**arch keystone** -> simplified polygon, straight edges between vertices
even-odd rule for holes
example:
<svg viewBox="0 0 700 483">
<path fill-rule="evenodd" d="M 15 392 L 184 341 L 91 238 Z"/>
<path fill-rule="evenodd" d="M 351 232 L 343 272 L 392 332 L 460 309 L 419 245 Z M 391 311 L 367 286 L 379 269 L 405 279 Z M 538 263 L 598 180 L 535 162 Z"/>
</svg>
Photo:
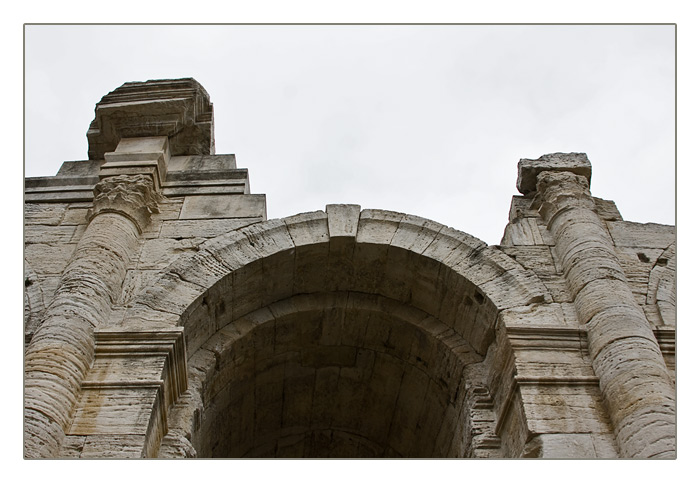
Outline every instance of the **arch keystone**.
<svg viewBox="0 0 700 483">
<path fill-rule="evenodd" d="M 350 238 L 354 239 L 357 235 L 359 221 L 361 208 L 360 205 L 344 204 L 334 204 L 326 206 L 326 212 L 328 215 L 328 222 L 329 234 L 331 239 L 338 238 Z"/>
</svg>

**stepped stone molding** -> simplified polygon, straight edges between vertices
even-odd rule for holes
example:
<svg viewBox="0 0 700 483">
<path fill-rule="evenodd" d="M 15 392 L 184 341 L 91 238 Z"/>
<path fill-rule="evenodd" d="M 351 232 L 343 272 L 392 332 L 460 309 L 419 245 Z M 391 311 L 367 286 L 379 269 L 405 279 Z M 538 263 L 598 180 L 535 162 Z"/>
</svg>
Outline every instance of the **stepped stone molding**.
<svg viewBox="0 0 700 483">
<path fill-rule="evenodd" d="M 128 82 L 103 97 L 95 109 L 95 118 L 90 125 L 87 135 L 89 147 L 88 151 L 89 159 L 104 159 L 106 153 L 115 151 L 120 139 L 156 136 L 165 136 L 169 138 L 172 156 L 214 154 L 213 106 L 205 89 L 192 78 L 141 82 Z"/>
<path fill-rule="evenodd" d="M 617 442 L 623 457 L 646 457 L 675 458 L 675 393 L 659 345 L 643 312 L 635 301 L 609 235 L 594 210 L 595 204 L 588 189 L 588 180 L 583 176 L 570 172 L 541 171 L 537 178 L 537 191 L 541 201 L 540 212 L 556 240 L 556 247 L 581 323 L 587 325 L 589 346 L 593 367 L 600 380 L 600 385 L 614 428 Z"/>
<path fill-rule="evenodd" d="M 120 446 L 114 457 L 157 457 L 162 437 L 168 433 L 167 418 L 168 410 L 187 389 L 187 375 L 182 329 L 138 332 L 103 329 L 96 329 L 95 334 L 95 359 L 82 384 L 81 395 L 65 439 L 71 444 L 63 444 L 60 457 L 96 457 L 90 447 L 100 441 L 110 441 L 119 442 Z"/>
</svg>

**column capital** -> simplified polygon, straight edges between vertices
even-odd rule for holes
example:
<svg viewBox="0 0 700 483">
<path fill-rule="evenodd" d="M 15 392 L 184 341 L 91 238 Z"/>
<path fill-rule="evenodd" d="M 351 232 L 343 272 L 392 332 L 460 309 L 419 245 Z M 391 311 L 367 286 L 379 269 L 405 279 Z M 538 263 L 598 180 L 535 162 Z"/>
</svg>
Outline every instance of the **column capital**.
<svg viewBox="0 0 700 483">
<path fill-rule="evenodd" d="M 548 225 L 557 214 L 572 208 L 582 208 L 593 211 L 595 210 L 595 202 L 590 194 L 588 178 L 568 171 L 541 171 L 537 176 L 535 201 L 532 207 L 537 207 L 541 217 Z"/>
<path fill-rule="evenodd" d="M 88 215 L 89 221 L 99 214 L 109 212 L 118 213 L 132 220 L 141 233 L 150 222 L 151 214 L 159 212 L 158 203 L 161 197 L 155 189 L 153 179 L 148 175 L 139 174 L 135 175 L 122 175 L 107 177 L 94 186 L 94 204 Z"/>
</svg>

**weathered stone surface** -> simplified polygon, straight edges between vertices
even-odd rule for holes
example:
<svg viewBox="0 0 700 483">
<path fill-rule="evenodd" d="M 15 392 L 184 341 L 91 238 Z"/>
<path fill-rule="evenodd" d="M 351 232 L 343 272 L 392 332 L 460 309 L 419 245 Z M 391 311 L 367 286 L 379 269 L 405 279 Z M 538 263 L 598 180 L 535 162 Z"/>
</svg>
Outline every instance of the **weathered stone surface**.
<svg viewBox="0 0 700 483">
<path fill-rule="evenodd" d="M 249 195 L 241 196 L 219 195 L 201 195 L 199 196 L 186 196 L 180 216 L 181 221 L 182 220 L 221 218 L 261 218 L 266 219 L 266 206 L 265 195 Z"/>
<path fill-rule="evenodd" d="M 556 241 L 556 249 L 562 262 L 567 281 L 575 298 L 575 304 L 579 318 L 589 329 L 588 343 L 594 370 L 599 379 L 603 398 L 609 411 L 613 429 L 622 457 L 651 457 L 674 458 L 675 452 L 675 393 L 660 350 L 646 318 L 636 301 L 614 250 L 613 239 L 620 240 L 614 233 L 611 239 L 601 220 L 594 213 L 586 179 L 572 171 L 568 172 L 543 171 L 538 175 L 537 190 L 542 199 L 541 212 L 548 221 Z M 615 242 L 620 245 L 640 246 L 633 242 Z M 607 222 L 610 227 L 625 222 Z"/>
<path fill-rule="evenodd" d="M 522 245 L 526 246 L 539 245 L 550 245 L 550 243 L 546 243 L 534 218 L 517 218 L 507 225 L 502 242 L 503 245 Z"/>
<path fill-rule="evenodd" d="M 29 203 L 25 205 L 24 213 L 25 225 L 25 231 L 31 228 L 35 225 L 46 225 L 55 226 L 60 224 L 69 205 L 65 203 L 59 204 Z"/>
<path fill-rule="evenodd" d="M 142 270 L 164 269 L 181 255 L 197 251 L 198 247 L 205 239 L 197 237 L 188 237 L 180 239 L 161 237 L 155 239 L 147 240 L 143 243 L 139 257 L 138 268 Z"/>
<path fill-rule="evenodd" d="M 98 458 L 189 457 L 527 457 L 564 458 L 673 457 L 675 441 L 675 325 L 675 228 L 623 222 L 613 202 L 590 196 L 590 164 L 584 154 L 555 154 L 520 162 L 518 187 L 526 196 L 514 196 L 501 247 L 489 247 L 468 234 L 416 216 L 381 210 L 363 210 L 357 205 L 328 205 L 325 210 L 265 222 L 265 195 L 249 195 L 248 171 L 237 167 L 235 155 L 213 155 L 208 98 L 193 80 L 129 83 L 103 99 L 90 132 L 90 160 L 64 163 L 57 176 L 27 179 L 25 218 L 25 408 L 26 456 L 35 457 Z"/>
<path fill-rule="evenodd" d="M 188 238 L 212 238 L 234 230 L 239 229 L 254 223 L 264 221 L 263 217 L 247 218 L 239 219 L 235 218 L 227 219 L 219 219 L 173 220 L 163 222 L 160 232 L 160 237 L 177 239 Z"/>
<path fill-rule="evenodd" d="M 528 194 L 535 191 L 538 175 L 542 172 L 570 172 L 585 177 L 590 185 L 591 175 L 591 165 L 585 153 L 555 153 L 544 155 L 535 160 L 529 159 L 521 159 L 518 165 L 518 176 L 517 187 L 519 192 L 523 194 Z"/>
<path fill-rule="evenodd" d="M 357 234 L 360 212 L 361 210 L 359 205 L 327 205 L 326 210 L 328 217 L 329 236 L 332 238 L 355 238 Z"/>
<path fill-rule="evenodd" d="M 151 214 L 159 211 L 158 204 L 160 196 L 155 190 L 153 179 L 147 175 L 139 174 L 122 174 L 108 177 L 99 182 L 94 189 L 94 206 L 87 215 L 90 220 L 101 213 L 119 213 L 133 222 L 141 232 L 151 222 Z"/>
<path fill-rule="evenodd" d="M 595 210 L 598 215 L 601 219 L 605 221 L 622 221 L 623 219 L 618 210 L 616 205 L 614 201 L 609 200 L 605 200 L 597 198 L 593 198 L 595 202 Z"/>
<path fill-rule="evenodd" d="M 616 246 L 621 247 L 644 248 L 653 248 L 666 249 L 676 241 L 676 236 L 675 227 L 671 226 L 648 223 L 643 224 L 624 221 L 609 221 L 606 224 Z"/>
<path fill-rule="evenodd" d="M 87 134 L 89 145 L 89 159 L 103 159 L 105 153 L 114 151 L 120 139 L 126 137 L 167 136 L 170 141 L 172 155 L 214 154 L 213 119 L 213 108 L 207 93 L 201 85 L 193 79 L 170 80 L 139 82 L 128 82 L 103 97 L 95 109 L 95 117 Z"/>
</svg>

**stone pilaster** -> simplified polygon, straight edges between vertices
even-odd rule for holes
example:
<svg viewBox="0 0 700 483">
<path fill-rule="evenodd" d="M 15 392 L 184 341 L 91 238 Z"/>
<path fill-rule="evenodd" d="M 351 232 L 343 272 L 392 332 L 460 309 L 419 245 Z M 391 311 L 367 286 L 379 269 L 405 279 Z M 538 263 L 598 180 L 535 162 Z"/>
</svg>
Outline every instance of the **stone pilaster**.
<svg viewBox="0 0 700 483">
<path fill-rule="evenodd" d="M 621 456 L 628 458 L 671 458 L 675 456 L 675 394 L 659 345 L 641 308 L 636 302 L 615 251 L 611 238 L 595 211 L 595 203 L 589 192 L 590 169 L 587 173 L 578 169 L 589 163 L 585 155 L 558 155 L 555 169 L 547 169 L 549 160 L 544 157 L 527 167 L 530 174 L 536 166 L 536 196 L 534 201 L 554 238 L 556 251 L 574 301 L 579 320 L 587 328 L 589 353 L 613 427 Z"/>
<path fill-rule="evenodd" d="M 94 329 L 106 320 L 113 304 L 118 297 L 129 263 L 138 249 L 140 232 L 149 224 L 151 213 L 157 210 L 158 195 L 155 191 L 153 177 L 147 174 L 123 175 L 105 178 L 94 187 L 94 207 L 88 216 L 90 221 L 62 277 L 53 299 L 47 308 L 44 320 L 27 348 L 25 360 L 25 458 L 55 457 L 69 427 L 84 378 L 94 359 Z"/>
<path fill-rule="evenodd" d="M 134 331 L 101 329 L 95 329 L 95 359 L 82 384 L 82 390 L 71 423 L 66 435 L 68 443 L 63 445 L 60 456 L 78 455 L 82 458 L 102 458 L 106 456 L 122 458 L 157 457 L 162 437 L 168 433 L 167 416 L 169 406 L 178 399 L 187 388 L 186 362 L 183 329 L 179 328 Z"/>
</svg>

